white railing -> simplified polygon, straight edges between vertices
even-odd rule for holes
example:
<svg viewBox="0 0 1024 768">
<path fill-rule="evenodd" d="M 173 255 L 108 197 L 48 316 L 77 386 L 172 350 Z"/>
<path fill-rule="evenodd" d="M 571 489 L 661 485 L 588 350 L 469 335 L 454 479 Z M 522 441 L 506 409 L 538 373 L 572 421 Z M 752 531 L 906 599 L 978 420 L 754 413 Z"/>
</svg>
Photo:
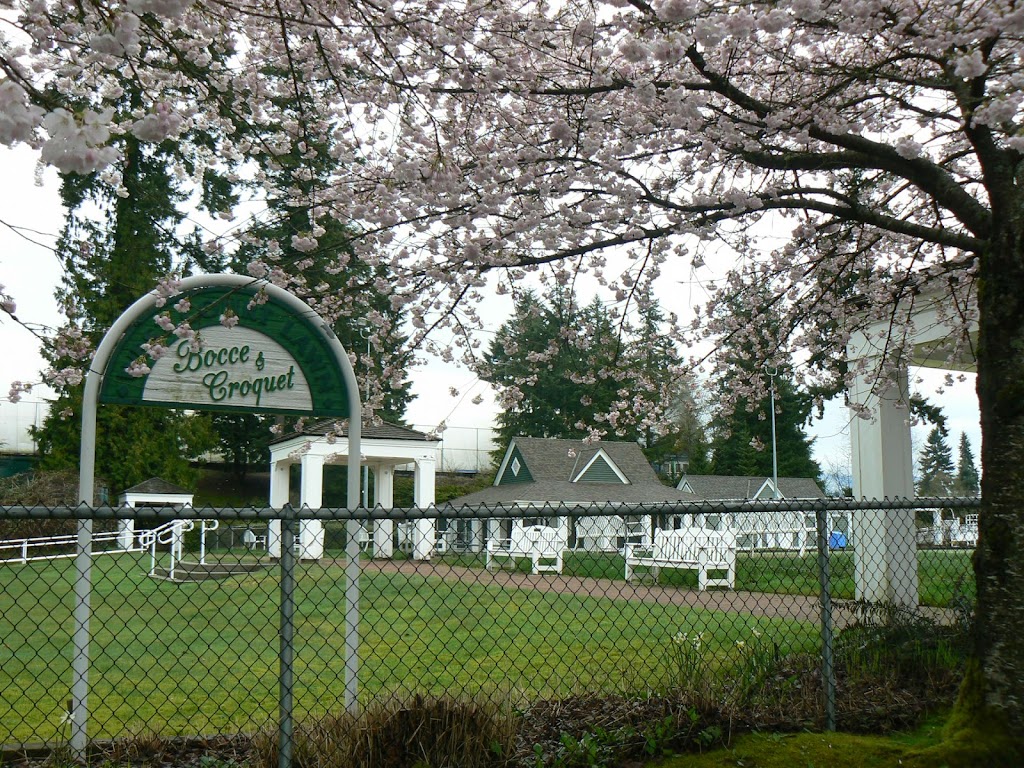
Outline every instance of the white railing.
<svg viewBox="0 0 1024 768">
<path fill-rule="evenodd" d="M 157 560 L 157 546 L 162 545 L 170 545 L 170 561 L 168 577 L 173 579 L 176 564 L 182 560 L 184 533 L 193 529 L 195 524 L 194 520 L 175 520 L 163 524 L 155 528 L 136 532 L 141 550 L 149 549 L 151 558 L 150 576 L 155 575 Z"/>
<path fill-rule="evenodd" d="M 4 540 L 0 541 L 0 563 L 10 563 L 25 564 L 29 562 L 73 558 L 76 553 L 77 535 L 72 533 L 63 535 Z M 129 541 L 125 541 L 125 533 L 121 531 L 109 531 L 92 534 L 93 555 L 144 551 L 147 547 L 142 544 L 138 534 Z M 145 531 L 137 533 L 149 533 Z"/>
</svg>

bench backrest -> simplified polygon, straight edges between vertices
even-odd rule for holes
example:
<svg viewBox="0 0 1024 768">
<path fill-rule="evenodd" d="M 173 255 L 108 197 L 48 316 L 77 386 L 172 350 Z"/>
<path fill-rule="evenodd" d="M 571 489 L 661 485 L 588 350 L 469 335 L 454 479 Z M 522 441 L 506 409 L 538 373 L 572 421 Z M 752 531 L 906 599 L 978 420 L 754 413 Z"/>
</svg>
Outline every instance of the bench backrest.
<svg viewBox="0 0 1024 768">
<path fill-rule="evenodd" d="M 736 541 L 735 533 L 731 531 L 718 531 L 691 528 L 677 530 L 655 530 L 652 556 L 657 560 L 679 562 L 730 563 L 735 559 Z"/>
<path fill-rule="evenodd" d="M 567 547 L 567 538 L 563 527 L 541 526 L 543 525 L 525 526 L 520 521 L 514 521 L 511 534 L 510 549 L 514 552 L 527 552 L 556 553 L 564 551 Z"/>
</svg>

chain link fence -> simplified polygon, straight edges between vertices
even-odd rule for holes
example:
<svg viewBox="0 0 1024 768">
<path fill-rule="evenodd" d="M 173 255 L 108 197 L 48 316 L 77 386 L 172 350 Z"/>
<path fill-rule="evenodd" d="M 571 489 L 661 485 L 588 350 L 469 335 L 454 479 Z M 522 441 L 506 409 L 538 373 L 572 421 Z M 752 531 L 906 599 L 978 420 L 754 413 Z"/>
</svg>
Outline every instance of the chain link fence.
<svg viewBox="0 0 1024 768">
<path fill-rule="evenodd" d="M 518 722 L 576 701 L 685 701 L 685 711 L 733 707 L 760 723 L 796 718 L 797 725 L 836 726 L 842 727 L 851 670 L 868 674 L 899 632 L 919 635 L 902 664 L 912 675 L 950 661 L 969 623 L 974 593 L 971 553 L 977 538 L 977 499 L 921 499 L 871 504 L 846 500 L 627 507 L 459 508 L 412 510 L 0 508 L 0 745 L 16 754 L 37 746 L 222 736 L 261 739 L 267 764 L 307 763 L 318 737 L 369 712 L 387 713 L 391 724 L 415 702 L 431 709 L 437 749 L 456 736 L 491 754 L 539 756 L 543 732 L 524 733 Z M 445 720 L 460 707 L 461 731 Z M 395 746 L 378 746 L 383 765 Z"/>
</svg>

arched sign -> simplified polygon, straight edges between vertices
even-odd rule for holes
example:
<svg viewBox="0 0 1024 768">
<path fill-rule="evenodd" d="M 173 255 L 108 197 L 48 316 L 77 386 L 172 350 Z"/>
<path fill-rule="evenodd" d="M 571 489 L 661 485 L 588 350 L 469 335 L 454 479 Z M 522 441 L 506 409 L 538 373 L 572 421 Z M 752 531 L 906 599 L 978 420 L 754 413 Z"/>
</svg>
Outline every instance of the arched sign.
<svg viewBox="0 0 1024 768">
<path fill-rule="evenodd" d="M 349 416 L 348 388 L 343 371 L 347 355 L 340 366 L 333 346 L 338 342 L 330 328 L 309 306 L 274 285 L 245 278 L 232 285 L 213 284 L 206 278 L 168 299 L 163 307 L 156 306 L 157 296 L 151 295 L 144 312 L 133 318 L 118 338 L 102 382 L 99 402 L 225 411 L 290 413 L 326 417 Z M 179 338 L 172 331 L 184 325 L 190 331 Z M 158 359 L 151 359 L 154 348 Z"/>
<path fill-rule="evenodd" d="M 82 409 L 79 490 L 80 504 L 93 504 L 97 408 L 100 402 L 173 408 L 251 412 L 277 412 L 348 419 L 348 507 L 355 510 L 360 497 L 361 409 L 358 386 L 347 354 L 329 325 L 305 302 L 272 283 L 236 275 L 206 275 L 182 279 L 174 296 L 156 290 L 139 299 L 112 324 L 96 351 L 85 379 Z M 84 755 L 87 742 L 92 519 L 81 519 L 78 526 L 75 587 L 70 742 L 77 755 Z M 358 637 L 358 553 L 354 531 L 350 529 L 346 571 L 346 697 L 355 702 Z M 282 620 L 282 633 L 291 623 Z"/>
</svg>

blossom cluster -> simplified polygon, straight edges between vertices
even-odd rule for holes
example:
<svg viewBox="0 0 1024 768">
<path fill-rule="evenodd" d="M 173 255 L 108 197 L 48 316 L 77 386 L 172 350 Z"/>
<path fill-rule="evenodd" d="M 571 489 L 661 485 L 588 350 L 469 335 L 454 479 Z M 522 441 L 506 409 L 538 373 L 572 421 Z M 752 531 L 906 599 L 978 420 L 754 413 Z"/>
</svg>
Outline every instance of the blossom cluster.
<svg viewBox="0 0 1024 768">
<path fill-rule="evenodd" d="M 477 365 L 482 297 L 543 276 L 546 288 L 591 280 L 623 314 L 637 311 L 638 287 L 671 273 L 699 287 L 686 309 L 697 325 L 673 331 L 673 340 L 697 348 L 739 347 L 758 365 L 798 360 L 800 382 L 835 391 L 865 373 L 866 363 L 846 366 L 846 348 L 888 318 L 877 380 L 894 380 L 912 348 L 915 296 L 940 296 L 953 347 L 968 345 L 977 315 L 973 307 L 979 253 L 988 253 L 993 204 L 1014 190 L 989 188 L 1015 176 L 981 170 L 1014 166 L 1024 146 L 1023 10 L 1015 0 L 851 2 L 847 0 L 659 0 L 653 3 L 448 3 L 432 0 L 377 4 L 281 0 L 272 14 L 250 0 L 225 8 L 192 0 L 138 0 L 77 4 L 64 0 L 18 0 L 10 4 L 19 37 L 0 40 L 0 143 L 28 145 L 63 172 L 87 174 L 116 162 L 121 136 L 159 144 L 192 130 L 211 139 L 185 174 L 201 182 L 204 169 L 246 163 L 251 188 L 277 195 L 309 218 L 251 262 L 249 272 L 300 294 L 330 320 L 358 310 L 359 280 L 323 281 L 349 275 L 351 259 L 387 270 L 371 284 L 410 319 L 410 346 Z M 624 395 L 590 428 L 595 436 L 665 423 L 657 392 Z M 351 252 L 325 253 L 322 223 L 331 218 L 351 227 Z M 764 395 L 765 376 L 740 380 L 730 394 L 733 403 Z M 135 109 L 114 110 L 126 73 L 140 86 Z M 736 362 L 712 355 L 691 361 L 723 376 Z M 733 299 L 771 309 L 742 316 L 722 311 Z M 164 301 L 178 292 L 172 278 L 157 289 Z M 528 377 L 502 395 L 515 404 Z M 326 155 L 331 161 L 325 174 L 312 166 Z M 198 343 L 185 327 L 166 330 Z M 453 342 L 432 341 L 451 328 Z M 168 25 L 189 34 L 165 35 Z"/>
</svg>

